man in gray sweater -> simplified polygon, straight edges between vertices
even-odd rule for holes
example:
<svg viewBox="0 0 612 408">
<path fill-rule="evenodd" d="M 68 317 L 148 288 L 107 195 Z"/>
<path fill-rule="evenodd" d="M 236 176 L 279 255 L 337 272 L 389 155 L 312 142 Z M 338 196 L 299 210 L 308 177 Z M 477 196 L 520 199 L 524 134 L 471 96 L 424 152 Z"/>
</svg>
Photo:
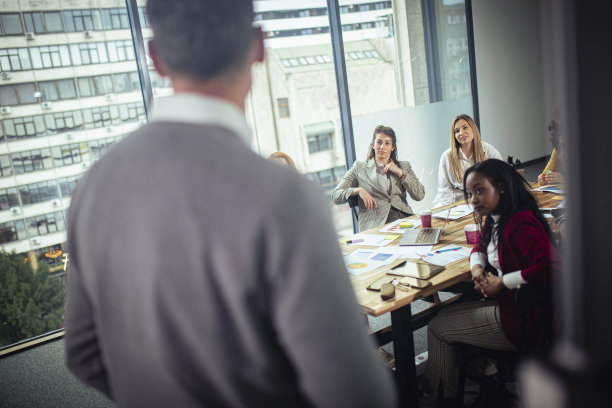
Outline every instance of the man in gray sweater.
<svg viewBox="0 0 612 408">
<path fill-rule="evenodd" d="M 389 372 L 379 363 L 374 345 L 370 343 L 344 266 L 328 208 L 318 188 L 292 170 L 261 158 L 249 149 L 250 132 L 244 118 L 244 99 L 251 86 L 251 65 L 264 59 L 262 30 L 252 28 L 253 10 L 250 0 L 148 0 L 147 14 L 155 36 L 149 51 L 159 73 L 172 79 L 176 95 L 156 101 L 150 122 L 118 144 L 80 180 L 74 192 L 68 218 L 69 263 L 65 344 L 68 367 L 77 377 L 125 407 L 391 407 L 397 401 Z"/>
</svg>

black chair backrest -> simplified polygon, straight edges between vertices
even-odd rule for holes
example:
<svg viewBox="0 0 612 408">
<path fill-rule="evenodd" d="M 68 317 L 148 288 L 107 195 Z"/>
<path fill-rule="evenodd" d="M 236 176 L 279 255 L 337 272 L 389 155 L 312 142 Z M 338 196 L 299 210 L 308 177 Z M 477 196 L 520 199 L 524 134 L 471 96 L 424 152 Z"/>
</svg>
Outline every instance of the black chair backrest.
<svg viewBox="0 0 612 408">
<path fill-rule="evenodd" d="M 350 196 L 348 199 L 348 201 L 349 205 L 353 212 L 356 218 L 358 219 L 358 195 L 354 195 L 356 196 Z"/>
</svg>

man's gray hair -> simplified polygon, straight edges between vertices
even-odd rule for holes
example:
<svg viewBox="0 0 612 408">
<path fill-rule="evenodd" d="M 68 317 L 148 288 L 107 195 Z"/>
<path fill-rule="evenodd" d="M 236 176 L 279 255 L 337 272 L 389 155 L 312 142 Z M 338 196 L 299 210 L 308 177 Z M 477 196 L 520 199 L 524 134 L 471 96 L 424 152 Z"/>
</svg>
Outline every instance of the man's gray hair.
<svg viewBox="0 0 612 408">
<path fill-rule="evenodd" d="M 180 74 L 196 79 L 207 80 L 241 67 L 247 61 L 251 44 L 254 38 L 252 24 L 254 16 L 252 0 L 148 0 L 146 8 L 147 17 L 153 30 L 155 47 L 171 73 Z"/>
</svg>

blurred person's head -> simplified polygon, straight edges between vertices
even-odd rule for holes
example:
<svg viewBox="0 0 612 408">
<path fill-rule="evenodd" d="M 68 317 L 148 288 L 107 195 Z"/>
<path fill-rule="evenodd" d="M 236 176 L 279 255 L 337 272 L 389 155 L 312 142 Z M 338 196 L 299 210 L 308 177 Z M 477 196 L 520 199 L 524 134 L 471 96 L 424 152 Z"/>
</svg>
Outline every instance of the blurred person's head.
<svg viewBox="0 0 612 408">
<path fill-rule="evenodd" d="M 374 129 L 372 140 L 368 150 L 367 160 L 373 158 L 377 161 L 383 164 L 387 164 L 391 160 L 396 163 L 398 163 L 397 156 L 397 138 L 394 131 L 391 127 L 380 125 Z"/>
<path fill-rule="evenodd" d="M 154 37 L 149 44 L 150 55 L 157 70 L 163 76 L 170 76 L 176 91 L 196 91 L 206 83 L 205 92 L 213 95 L 226 89 L 232 87 L 237 98 L 239 93 L 247 93 L 251 83 L 250 68 L 253 62 L 263 61 L 263 35 L 261 30 L 252 27 L 254 15 L 252 0 L 148 0 L 146 8 L 147 17 L 153 30 Z"/>
<path fill-rule="evenodd" d="M 283 152 L 273 152 L 268 158 L 268 159 L 283 165 L 296 169 L 294 162 L 291 158 L 290 156 Z"/>
</svg>

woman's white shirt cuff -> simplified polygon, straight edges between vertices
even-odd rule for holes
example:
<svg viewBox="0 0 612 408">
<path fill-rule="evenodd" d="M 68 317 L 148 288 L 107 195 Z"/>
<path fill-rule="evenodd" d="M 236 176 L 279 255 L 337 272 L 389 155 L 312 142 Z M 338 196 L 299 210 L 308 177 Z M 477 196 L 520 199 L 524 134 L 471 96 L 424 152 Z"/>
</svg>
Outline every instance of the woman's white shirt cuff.
<svg viewBox="0 0 612 408">
<path fill-rule="evenodd" d="M 483 268 L 486 266 L 486 258 L 485 254 L 479 252 L 475 252 L 471 254 L 470 259 L 470 270 L 473 266 L 477 265 L 481 265 Z"/>
<path fill-rule="evenodd" d="M 503 282 L 505 286 L 509 289 L 515 289 L 520 285 L 528 283 L 523 279 L 520 269 L 519 271 L 508 273 L 503 275 Z"/>
</svg>

